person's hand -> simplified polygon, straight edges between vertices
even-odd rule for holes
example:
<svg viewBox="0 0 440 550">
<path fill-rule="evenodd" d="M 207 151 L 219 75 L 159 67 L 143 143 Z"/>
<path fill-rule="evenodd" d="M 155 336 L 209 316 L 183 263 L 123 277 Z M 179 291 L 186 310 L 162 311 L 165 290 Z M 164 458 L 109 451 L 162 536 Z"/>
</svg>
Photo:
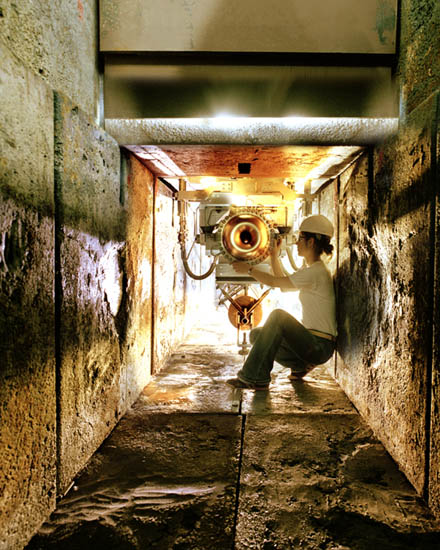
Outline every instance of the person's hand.
<svg viewBox="0 0 440 550">
<path fill-rule="evenodd" d="M 241 274 L 247 274 L 251 266 L 248 263 L 244 262 L 234 262 L 231 264 L 235 272 Z"/>
</svg>

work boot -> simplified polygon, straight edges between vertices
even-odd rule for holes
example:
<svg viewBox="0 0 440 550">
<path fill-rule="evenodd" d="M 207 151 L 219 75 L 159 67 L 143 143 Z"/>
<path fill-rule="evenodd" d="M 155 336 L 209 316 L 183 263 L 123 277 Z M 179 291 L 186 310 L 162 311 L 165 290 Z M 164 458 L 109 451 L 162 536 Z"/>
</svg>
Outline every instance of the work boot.
<svg viewBox="0 0 440 550">
<path fill-rule="evenodd" d="M 226 381 L 226 383 L 236 389 L 243 389 L 262 390 L 266 390 L 269 388 L 269 384 L 264 385 L 260 385 L 244 382 L 238 378 L 234 378 Z"/>
<path fill-rule="evenodd" d="M 308 370 L 297 371 L 293 370 L 292 369 L 290 374 L 288 377 L 289 380 L 300 380 L 309 373 L 317 366 L 312 364 L 307 364 L 303 366 Z"/>
<path fill-rule="evenodd" d="M 289 380 L 299 380 L 303 379 L 303 377 L 307 375 L 309 371 L 305 371 L 299 372 L 291 371 L 291 374 L 287 376 Z"/>
</svg>

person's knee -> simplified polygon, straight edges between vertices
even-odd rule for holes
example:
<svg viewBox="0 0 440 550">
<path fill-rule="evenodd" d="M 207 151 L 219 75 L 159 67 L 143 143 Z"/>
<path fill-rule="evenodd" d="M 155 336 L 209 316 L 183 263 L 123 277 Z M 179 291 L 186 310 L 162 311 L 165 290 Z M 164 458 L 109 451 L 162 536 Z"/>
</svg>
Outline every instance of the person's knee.
<svg viewBox="0 0 440 550">
<path fill-rule="evenodd" d="M 269 318 L 277 318 L 281 316 L 285 313 L 285 311 L 279 308 L 272 310 L 269 316 Z"/>
<path fill-rule="evenodd" d="M 254 344 L 256 340 L 262 329 L 263 328 L 260 327 L 252 329 L 249 335 L 249 339 L 251 344 Z"/>
<path fill-rule="evenodd" d="M 274 309 L 270 314 L 267 320 L 267 323 L 272 324 L 274 324 L 282 322 L 288 314 L 284 310 L 280 309 Z"/>
<path fill-rule="evenodd" d="M 280 309 L 274 309 L 269 315 L 266 320 L 262 329 L 266 334 L 267 332 L 272 333 L 281 330 L 284 323 L 283 321 L 284 315 L 284 311 Z"/>
</svg>

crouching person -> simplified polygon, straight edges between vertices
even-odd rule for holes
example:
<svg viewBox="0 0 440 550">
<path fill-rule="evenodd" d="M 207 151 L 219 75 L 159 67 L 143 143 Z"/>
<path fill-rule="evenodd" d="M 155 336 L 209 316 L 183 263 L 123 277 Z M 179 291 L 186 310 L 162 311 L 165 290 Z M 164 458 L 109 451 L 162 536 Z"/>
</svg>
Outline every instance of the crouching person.
<svg viewBox="0 0 440 550">
<path fill-rule="evenodd" d="M 263 327 L 254 329 L 251 333 L 252 348 L 243 366 L 236 377 L 227 381 L 233 388 L 263 390 L 268 388 L 271 380 L 270 374 L 275 361 L 290 369 L 289 379 L 300 379 L 317 365 L 324 363 L 332 356 L 335 347 L 336 331 L 335 298 L 332 278 L 321 258 L 322 253 L 331 254 L 334 247 L 330 244 L 333 233 L 333 225 L 324 215 L 314 215 L 305 219 L 300 226 L 298 239 L 296 245 L 299 256 L 304 258 L 306 266 L 289 276 L 285 276 L 279 259 L 280 243 L 275 246 L 271 253 L 272 275 L 244 262 L 236 262 L 232 265 L 237 273 L 247 273 L 257 281 L 266 285 L 283 289 L 298 291 L 302 310 L 302 322 L 298 320 L 286 311 L 279 309 L 272 311 Z"/>
</svg>

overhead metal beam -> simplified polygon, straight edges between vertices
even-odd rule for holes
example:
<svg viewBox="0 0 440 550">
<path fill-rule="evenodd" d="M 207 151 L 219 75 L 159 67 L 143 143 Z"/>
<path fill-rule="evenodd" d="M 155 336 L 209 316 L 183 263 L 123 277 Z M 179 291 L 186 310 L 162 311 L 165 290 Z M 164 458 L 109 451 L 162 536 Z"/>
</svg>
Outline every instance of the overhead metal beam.
<svg viewBox="0 0 440 550">
<path fill-rule="evenodd" d="M 269 118 L 217 117 L 219 118 L 133 119 L 106 119 L 105 130 L 116 139 L 120 145 L 255 145 L 355 145 L 364 146 L 380 142 L 398 132 L 398 118 L 303 118 L 299 117 Z"/>
</svg>

